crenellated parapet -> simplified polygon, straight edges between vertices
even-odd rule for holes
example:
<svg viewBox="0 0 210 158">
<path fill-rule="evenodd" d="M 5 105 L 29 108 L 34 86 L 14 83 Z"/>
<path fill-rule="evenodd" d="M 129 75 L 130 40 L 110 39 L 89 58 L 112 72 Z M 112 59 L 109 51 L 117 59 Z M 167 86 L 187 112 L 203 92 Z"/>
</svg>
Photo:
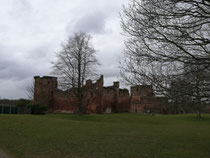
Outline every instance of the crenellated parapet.
<svg viewBox="0 0 210 158">
<path fill-rule="evenodd" d="M 88 113 L 100 113 L 123 112 L 144 112 L 145 110 L 149 110 L 160 113 L 164 111 L 166 107 L 167 103 L 167 99 L 164 97 L 155 97 L 152 86 L 148 85 L 144 85 L 132 86 L 130 91 L 131 95 L 127 89 L 120 89 L 120 82 L 113 82 L 113 85 L 105 87 L 104 84 L 104 78 L 102 74 L 99 79 L 95 83 L 91 80 L 87 80 L 83 88 L 83 97 L 82 101 Z M 76 95 L 76 89 L 72 88 L 65 91 L 61 90 L 57 88 L 58 83 L 57 81 L 57 77 L 47 76 L 42 77 L 38 76 L 35 76 L 34 99 L 35 101 L 47 106 L 50 112 L 68 112 L 73 113 L 78 110 L 78 101 Z"/>
</svg>

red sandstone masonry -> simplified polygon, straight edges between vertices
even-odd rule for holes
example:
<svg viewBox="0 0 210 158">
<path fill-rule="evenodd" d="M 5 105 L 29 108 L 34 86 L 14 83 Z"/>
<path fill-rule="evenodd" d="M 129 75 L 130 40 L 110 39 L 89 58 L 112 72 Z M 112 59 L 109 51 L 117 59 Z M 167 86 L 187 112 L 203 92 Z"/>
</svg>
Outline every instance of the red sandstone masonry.
<svg viewBox="0 0 210 158">
<path fill-rule="evenodd" d="M 164 97 L 155 97 L 153 91 L 152 86 L 145 85 L 141 86 L 135 86 L 131 87 L 131 96 L 127 89 L 119 89 L 119 82 L 114 82 L 113 86 L 105 87 L 103 86 L 104 82 L 102 75 L 94 84 L 91 80 L 87 80 L 84 89 L 83 105 L 87 108 L 87 113 L 101 113 L 124 112 L 144 112 L 145 110 L 149 110 L 156 113 L 165 113 L 166 111 L 167 99 Z M 35 84 L 34 97 L 35 101 L 47 106 L 48 106 L 49 112 L 66 112 L 73 113 L 77 111 L 78 109 L 77 103 L 77 99 L 72 89 L 65 91 L 59 90 L 57 87 L 57 77 L 43 76 L 45 77 L 34 76 Z"/>
</svg>

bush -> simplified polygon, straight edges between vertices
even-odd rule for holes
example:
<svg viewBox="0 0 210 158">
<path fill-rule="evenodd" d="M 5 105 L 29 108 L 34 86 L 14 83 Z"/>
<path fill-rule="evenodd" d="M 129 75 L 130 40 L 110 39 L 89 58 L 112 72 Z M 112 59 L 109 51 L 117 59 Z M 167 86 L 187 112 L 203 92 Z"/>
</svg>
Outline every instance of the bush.
<svg viewBox="0 0 210 158">
<path fill-rule="evenodd" d="M 32 100 L 23 99 L 19 99 L 16 104 L 17 107 L 19 107 L 19 113 L 24 114 L 43 114 L 47 111 L 47 107 L 35 102 L 30 101 Z"/>
<path fill-rule="evenodd" d="M 31 114 L 43 114 L 47 111 L 47 107 L 42 105 L 38 103 L 32 103 L 28 105 L 31 107 Z"/>
<path fill-rule="evenodd" d="M 23 99 L 19 99 L 18 101 L 17 99 L 16 105 L 17 107 L 26 108 L 27 108 L 27 107 L 32 101 L 31 100 Z"/>
<path fill-rule="evenodd" d="M 19 114 L 31 114 L 31 110 L 30 106 L 27 106 L 32 103 L 32 101 L 25 99 L 19 99 L 18 101 L 17 99 L 16 106 L 17 106 L 19 110 L 18 111 Z"/>
</svg>

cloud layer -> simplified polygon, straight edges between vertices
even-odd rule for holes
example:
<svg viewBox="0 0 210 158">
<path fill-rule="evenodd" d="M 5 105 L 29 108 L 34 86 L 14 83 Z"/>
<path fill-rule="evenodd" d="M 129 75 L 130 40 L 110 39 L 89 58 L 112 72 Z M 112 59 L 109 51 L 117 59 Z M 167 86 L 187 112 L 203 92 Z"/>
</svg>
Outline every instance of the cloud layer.
<svg viewBox="0 0 210 158">
<path fill-rule="evenodd" d="M 4 1 L 0 1 L 0 53 L 0 98 L 23 98 L 27 97 L 26 88 L 35 75 L 49 75 L 51 71 L 51 66 L 50 62 L 55 59 L 55 52 L 57 52 L 61 49 L 60 44 L 70 35 L 79 31 L 85 31 L 93 36 L 92 42 L 96 50 L 99 50 L 97 56 L 102 65 L 99 69 L 99 73 L 104 74 L 105 78 L 105 84 L 110 84 L 111 80 L 117 80 L 118 73 L 117 66 L 118 57 L 122 55 L 123 45 L 122 37 L 120 34 L 119 13 L 122 9 L 122 5 L 127 3 L 129 0 L 115 0 L 111 1 L 101 0 L 74 0 L 44 0 L 8 0 Z"/>
</svg>

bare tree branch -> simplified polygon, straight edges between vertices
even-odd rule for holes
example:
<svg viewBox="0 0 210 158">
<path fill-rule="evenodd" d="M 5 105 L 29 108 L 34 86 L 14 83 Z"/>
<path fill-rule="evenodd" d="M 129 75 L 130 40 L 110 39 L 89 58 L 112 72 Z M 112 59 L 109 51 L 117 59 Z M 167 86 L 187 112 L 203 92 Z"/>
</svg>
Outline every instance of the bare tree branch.
<svg viewBox="0 0 210 158">
<path fill-rule="evenodd" d="M 210 99 L 210 90 L 208 78 L 205 74 L 210 75 L 209 71 L 210 59 L 210 2 L 207 0 L 131 0 L 129 4 L 125 6 L 121 15 L 121 25 L 126 39 L 125 44 L 124 59 L 120 63 L 120 71 L 123 81 L 128 84 L 151 84 L 156 88 L 156 92 L 169 96 L 168 91 L 170 89 L 172 82 L 176 82 L 181 81 L 189 77 L 191 79 L 186 82 L 186 87 L 190 87 L 192 91 L 183 91 L 182 94 L 190 96 L 192 98 L 197 98 L 200 102 L 196 101 L 197 106 L 203 104 L 203 100 L 206 100 L 208 94 Z M 194 73 L 192 68 L 199 70 L 199 75 L 203 75 L 201 77 Z M 195 93 L 195 89 L 200 92 Z M 174 87 L 173 90 L 178 91 Z M 201 90 L 203 93 L 201 96 Z"/>
<path fill-rule="evenodd" d="M 75 33 L 74 36 L 70 36 L 65 44 L 62 44 L 62 49 L 61 51 L 57 53 L 57 61 L 53 62 L 52 61 L 53 69 L 53 74 L 54 74 L 58 75 L 61 88 L 66 90 L 67 89 L 71 88 L 75 89 L 75 96 L 76 94 L 78 100 L 79 112 L 83 113 L 84 111 L 85 113 L 85 106 L 84 108 L 82 104 L 83 92 L 83 88 L 85 80 L 88 79 L 92 78 L 96 76 L 96 68 L 99 64 L 99 63 L 95 56 L 96 51 L 93 47 L 91 43 L 91 36 L 83 32 L 79 32 L 81 33 Z"/>
</svg>

